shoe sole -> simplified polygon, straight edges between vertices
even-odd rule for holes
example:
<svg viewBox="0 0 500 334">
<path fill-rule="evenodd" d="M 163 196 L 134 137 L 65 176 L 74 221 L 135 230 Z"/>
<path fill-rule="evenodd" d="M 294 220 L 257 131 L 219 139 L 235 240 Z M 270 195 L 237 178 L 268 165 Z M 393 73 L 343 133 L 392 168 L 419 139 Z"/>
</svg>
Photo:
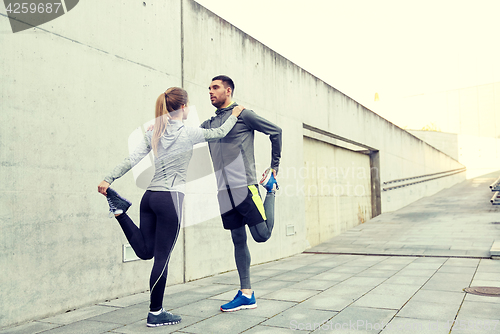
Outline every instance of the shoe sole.
<svg viewBox="0 0 500 334">
<path fill-rule="evenodd" d="M 112 192 L 111 196 L 114 196 L 122 203 L 120 204 L 126 208 L 116 208 L 119 210 L 117 211 L 122 210 L 122 212 L 117 212 L 114 214 L 120 214 L 125 213 L 127 212 L 129 207 L 132 206 L 132 203 L 127 199 L 118 194 L 114 189 L 110 189 L 112 190 Z"/>
<path fill-rule="evenodd" d="M 173 325 L 177 324 L 181 322 L 181 320 L 180 320 L 176 322 L 172 322 L 157 324 L 151 324 L 147 323 L 147 326 L 150 327 L 159 327 L 165 325 Z"/>
<path fill-rule="evenodd" d="M 223 309 L 221 306 L 220 310 L 224 312 L 232 312 L 244 309 L 253 309 L 257 308 L 257 303 L 250 305 L 244 305 L 231 309 Z"/>
</svg>

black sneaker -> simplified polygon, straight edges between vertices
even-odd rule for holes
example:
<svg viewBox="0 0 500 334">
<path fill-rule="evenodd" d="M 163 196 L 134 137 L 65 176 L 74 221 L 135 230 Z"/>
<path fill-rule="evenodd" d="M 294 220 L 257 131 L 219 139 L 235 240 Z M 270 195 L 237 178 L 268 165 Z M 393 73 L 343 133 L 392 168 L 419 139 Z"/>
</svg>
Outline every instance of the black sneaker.
<svg viewBox="0 0 500 334">
<path fill-rule="evenodd" d="M 162 309 L 160 314 L 159 315 L 155 315 L 151 313 L 148 313 L 147 322 L 147 326 L 150 327 L 156 327 L 166 325 L 173 325 L 178 323 L 181 322 L 181 317 L 178 315 L 173 315 L 173 314 Z"/>
<path fill-rule="evenodd" d="M 114 190 L 110 188 L 108 188 L 106 192 L 107 192 L 107 200 L 109 205 L 110 211 L 110 217 L 113 218 L 115 214 L 120 214 L 125 213 L 132 204 L 131 202 L 121 196 Z"/>
</svg>

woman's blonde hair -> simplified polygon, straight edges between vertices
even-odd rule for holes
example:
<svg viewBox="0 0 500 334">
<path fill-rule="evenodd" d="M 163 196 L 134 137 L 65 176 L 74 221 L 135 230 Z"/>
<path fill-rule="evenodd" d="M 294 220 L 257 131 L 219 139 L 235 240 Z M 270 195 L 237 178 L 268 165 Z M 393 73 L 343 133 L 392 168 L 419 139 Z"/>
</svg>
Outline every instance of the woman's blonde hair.
<svg viewBox="0 0 500 334">
<path fill-rule="evenodd" d="M 184 89 L 177 87 L 171 87 L 159 96 L 156 101 L 155 114 L 155 122 L 152 139 L 152 148 L 155 155 L 157 155 L 158 144 L 161 136 L 163 135 L 171 117 L 170 113 L 175 113 L 180 111 L 182 107 L 188 103 L 188 94 Z"/>
</svg>

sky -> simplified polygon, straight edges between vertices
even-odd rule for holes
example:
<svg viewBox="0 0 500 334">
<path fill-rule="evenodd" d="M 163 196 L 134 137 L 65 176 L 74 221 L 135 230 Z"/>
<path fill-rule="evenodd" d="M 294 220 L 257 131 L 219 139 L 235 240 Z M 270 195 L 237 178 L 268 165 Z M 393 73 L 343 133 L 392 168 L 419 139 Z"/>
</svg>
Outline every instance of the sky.
<svg viewBox="0 0 500 334">
<path fill-rule="evenodd" d="M 383 116 L 385 110 L 377 110 L 381 104 L 374 103 L 375 92 L 379 95 L 381 101 L 393 101 L 411 96 L 479 85 L 500 81 L 500 45 L 499 40 L 500 34 L 500 0 L 421 0 L 417 1 L 399 0 L 307 0 L 194 0 L 275 51 L 360 103 Z"/>
</svg>

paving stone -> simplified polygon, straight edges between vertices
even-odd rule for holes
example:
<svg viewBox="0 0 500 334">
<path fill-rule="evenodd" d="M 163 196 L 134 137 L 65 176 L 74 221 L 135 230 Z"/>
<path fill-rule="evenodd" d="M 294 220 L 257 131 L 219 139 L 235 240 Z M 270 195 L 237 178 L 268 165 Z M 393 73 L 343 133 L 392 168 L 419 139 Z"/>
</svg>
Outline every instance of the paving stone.
<svg viewBox="0 0 500 334">
<path fill-rule="evenodd" d="M 431 263 L 444 264 L 449 259 L 445 258 L 439 258 L 425 257 L 421 257 L 414 260 L 413 263 Z"/>
<path fill-rule="evenodd" d="M 397 316 L 400 317 L 422 319 L 426 319 L 434 321 L 444 321 L 453 320 L 457 314 L 460 304 L 453 304 L 435 303 L 418 301 L 414 300 L 410 300 L 399 312 Z"/>
<path fill-rule="evenodd" d="M 320 294 L 316 296 L 312 297 L 305 301 L 300 304 L 303 307 L 310 309 L 322 310 L 335 311 L 340 311 L 346 307 L 354 302 L 358 297 L 353 298 L 348 296 L 340 296 Z"/>
<path fill-rule="evenodd" d="M 481 261 L 481 263 L 478 267 L 477 272 L 486 273 L 500 273 L 500 267 L 489 265 L 484 265 Z M 496 261 L 498 261 L 497 259 Z"/>
<path fill-rule="evenodd" d="M 500 275 L 498 274 L 500 273 L 483 272 L 479 272 L 474 275 L 474 280 L 485 281 L 494 281 L 498 279 Z"/>
<path fill-rule="evenodd" d="M 414 262 L 409 264 L 404 268 L 408 269 L 412 269 L 419 270 L 423 269 L 424 270 L 435 269 L 439 269 L 442 265 L 441 263 L 437 262 Z"/>
<path fill-rule="evenodd" d="M 409 269 L 403 268 L 397 273 L 404 276 L 422 276 L 430 278 L 433 275 L 438 271 L 435 269 L 420 269 L 422 270 L 414 269 Z"/>
<path fill-rule="evenodd" d="M 149 291 L 144 293 L 140 293 L 111 300 L 107 302 L 100 303 L 99 305 L 108 306 L 121 307 L 125 307 L 149 301 L 150 295 Z"/>
<path fill-rule="evenodd" d="M 255 268 L 251 268 L 251 276 L 256 274 L 262 276 L 270 277 L 277 276 L 282 274 L 287 271 L 282 270 L 278 270 L 266 268 L 258 268 L 260 269 Z"/>
<path fill-rule="evenodd" d="M 245 315 L 260 317 L 270 318 L 288 309 L 297 305 L 298 303 L 295 302 L 281 301 L 261 298 L 257 300 L 257 308 L 249 310 L 245 310 Z"/>
<path fill-rule="evenodd" d="M 95 306 L 86 307 L 68 312 L 62 313 L 58 315 L 51 317 L 45 318 L 38 321 L 56 324 L 68 324 L 100 315 L 104 314 L 118 310 L 118 307 L 113 307 L 98 305 L 93 305 Z"/>
<path fill-rule="evenodd" d="M 124 325 L 113 323 L 94 321 L 84 320 L 82 321 L 74 322 L 60 327 L 43 332 L 45 334 L 99 334 L 104 333 L 123 326 Z"/>
<path fill-rule="evenodd" d="M 305 273 L 318 274 L 326 271 L 330 269 L 329 268 L 321 266 L 317 266 L 315 265 L 313 266 L 305 266 L 301 268 L 296 269 L 295 271 L 299 273 Z"/>
<path fill-rule="evenodd" d="M 292 333 L 296 334 L 300 333 L 301 334 L 309 333 L 312 332 L 307 330 L 302 331 L 298 329 L 281 328 L 279 327 L 263 325 L 259 325 L 252 328 L 245 332 L 243 333 L 248 334 L 287 334 Z"/>
<path fill-rule="evenodd" d="M 297 302 L 301 302 L 319 293 L 318 291 L 312 290 L 303 290 L 297 289 L 285 288 L 276 291 L 272 293 L 266 295 L 261 298 L 267 299 L 271 299 L 285 301 Z"/>
<path fill-rule="evenodd" d="M 369 267 L 365 266 L 338 266 L 340 267 L 336 267 L 334 271 L 336 273 L 347 273 L 356 274 L 361 272 L 367 269 Z"/>
<path fill-rule="evenodd" d="M 296 282 L 286 281 L 274 280 L 271 278 L 264 281 L 261 281 L 256 283 L 252 283 L 252 288 L 256 291 L 261 290 L 259 289 L 272 290 L 279 290 L 279 289 L 287 287 L 294 284 Z M 235 290 L 235 295 L 237 291 L 239 287 Z"/>
<path fill-rule="evenodd" d="M 360 285 L 369 286 L 373 287 L 378 285 L 387 280 L 387 278 L 383 277 L 363 277 L 359 276 L 361 277 L 352 277 L 348 279 L 343 282 L 344 284 L 353 285 Z"/>
<path fill-rule="evenodd" d="M 461 319 L 460 317 L 455 320 L 451 333 L 453 334 L 464 333 L 482 334 L 486 334 L 497 333 L 500 329 L 500 324 L 499 320 L 493 320 L 493 321 L 481 319 Z"/>
<path fill-rule="evenodd" d="M 360 307 L 366 307 L 379 308 L 399 310 L 409 299 L 407 296 L 395 295 L 385 295 L 377 294 L 369 292 L 353 303 L 353 306 Z"/>
<path fill-rule="evenodd" d="M 0 334 L 27 334 L 25 333 L 35 334 L 43 332 L 51 329 L 56 328 L 61 326 L 60 324 L 40 322 L 38 321 L 31 322 L 14 327 L 1 329 Z"/>
<path fill-rule="evenodd" d="M 351 260 L 346 259 L 340 259 L 334 258 L 336 259 L 333 259 L 317 262 L 314 263 L 314 266 L 328 268 L 334 268 L 339 266 Z M 301 270 L 301 268 L 300 268 L 296 270 Z M 306 267 L 308 266 L 304 266 L 303 268 Z"/>
<path fill-rule="evenodd" d="M 303 264 L 285 263 L 276 263 L 273 267 L 273 269 L 278 270 L 285 270 L 290 271 L 295 270 L 306 266 Z"/>
<path fill-rule="evenodd" d="M 342 282 L 328 289 L 323 291 L 320 295 L 327 295 L 340 296 L 349 297 L 355 299 L 357 299 L 369 291 L 375 289 L 371 286 L 363 285 L 353 285 Z"/>
<path fill-rule="evenodd" d="M 399 273 L 387 279 L 384 283 L 390 284 L 417 285 L 421 285 L 425 283 L 425 282 L 429 280 L 429 276 L 406 276 Z"/>
<path fill-rule="evenodd" d="M 474 279 L 470 285 L 471 286 L 477 286 L 496 287 L 500 287 L 500 281 L 496 280 L 494 281 L 488 280 L 484 280 Z"/>
<path fill-rule="evenodd" d="M 383 283 L 375 288 L 370 292 L 377 294 L 384 295 L 391 295 L 404 296 L 408 298 L 408 299 L 416 293 L 421 287 L 420 285 L 413 285 L 407 284 L 409 285 L 395 284 L 387 283 Z"/>
<path fill-rule="evenodd" d="M 338 283 L 334 281 L 320 280 L 307 279 L 300 282 L 298 282 L 288 287 L 292 289 L 314 290 L 323 291 L 333 286 Z"/>
<path fill-rule="evenodd" d="M 230 291 L 234 291 L 235 287 L 231 285 L 213 284 L 214 285 L 203 286 L 189 290 L 190 292 L 197 293 L 204 295 L 209 295 L 211 296 L 218 295 L 225 292 Z"/>
<path fill-rule="evenodd" d="M 413 262 L 417 260 L 419 258 L 411 257 L 402 257 L 398 256 L 396 257 L 390 257 L 385 260 L 386 261 L 381 262 L 381 264 L 386 264 L 391 265 L 389 264 L 397 265 L 401 265 L 403 266 Z"/>
<path fill-rule="evenodd" d="M 386 264 L 385 261 L 378 264 L 377 264 L 372 267 L 373 269 L 382 270 L 390 270 L 399 271 L 406 267 L 407 267 L 408 264 L 406 263 L 400 263 Z"/>
<path fill-rule="evenodd" d="M 168 310 L 193 303 L 211 297 L 211 294 L 204 294 L 193 292 L 189 290 L 188 291 L 176 293 L 171 295 L 164 296 L 163 303 L 163 307 Z"/>
<path fill-rule="evenodd" d="M 472 267 L 476 268 L 477 267 L 479 263 L 479 259 L 471 259 L 455 258 L 451 258 L 447 260 L 445 264 L 448 265 L 463 267 Z"/>
<path fill-rule="evenodd" d="M 450 291 L 458 292 L 463 291 L 464 288 L 469 287 L 469 283 L 465 282 L 457 281 L 434 280 L 433 280 L 432 277 L 421 289 L 428 290 Z"/>
<path fill-rule="evenodd" d="M 389 258 L 386 256 L 371 256 L 367 257 L 359 257 L 359 258 L 349 262 L 345 262 L 344 266 L 358 266 L 362 267 L 365 266 L 370 267 L 374 265 L 383 261 L 387 260 Z"/>
<path fill-rule="evenodd" d="M 263 322 L 262 325 L 280 327 L 290 329 L 306 328 L 308 327 L 313 330 L 333 317 L 338 312 L 311 309 L 301 305 L 297 305 Z"/>
<path fill-rule="evenodd" d="M 390 322 L 384 329 L 380 334 L 399 334 L 403 333 L 408 334 L 448 334 L 450 330 L 452 324 L 445 321 L 428 320 L 397 317 L 394 317 Z"/>
<path fill-rule="evenodd" d="M 96 316 L 88 318 L 86 319 L 92 321 L 109 323 L 122 324 L 124 325 L 133 323 L 142 319 L 146 319 L 149 311 L 149 302 L 145 303 L 139 304 L 124 308 L 117 309 L 111 312 L 109 312 Z"/>
<path fill-rule="evenodd" d="M 377 333 L 393 318 L 397 311 L 395 310 L 371 308 L 350 306 L 339 313 L 328 322 L 335 333 Z"/>
<path fill-rule="evenodd" d="M 307 273 L 292 272 L 288 272 L 277 276 L 273 276 L 273 280 L 277 280 L 286 281 L 296 282 L 304 280 L 313 276 L 315 274 Z"/>
<path fill-rule="evenodd" d="M 324 280 L 338 282 L 343 281 L 355 275 L 354 273 L 340 273 L 328 271 L 328 272 L 323 273 L 310 277 L 310 279 L 319 280 Z"/>
<path fill-rule="evenodd" d="M 221 302 L 217 300 L 206 299 L 194 303 L 169 310 L 172 314 L 187 315 L 197 317 L 201 317 L 205 318 L 213 316 L 221 313 L 220 308 Z"/>
<path fill-rule="evenodd" d="M 459 267 L 448 265 L 444 265 L 440 268 L 439 268 L 437 272 L 440 273 L 469 273 L 473 276 L 476 271 L 476 268 L 472 267 Z"/>
<path fill-rule="evenodd" d="M 368 269 L 355 275 L 354 277 L 361 277 L 359 276 L 368 277 L 381 277 L 388 278 L 392 276 L 397 273 L 399 272 L 395 270 L 386 270 L 372 269 Z"/>
<path fill-rule="evenodd" d="M 460 309 L 457 319 L 468 320 L 486 319 L 489 320 L 498 320 L 500 312 L 500 304 L 491 303 L 483 302 L 477 302 L 473 301 L 465 300 Z M 497 329 L 500 331 L 500 324 Z"/>
<path fill-rule="evenodd" d="M 459 305 L 461 304 L 466 294 L 465 292 L 436 291 L 434 290 L 419 290 L 410 300 L 425 302 Z"/>
<path fill-rule="evenodd" d="M 475 302 L 484 302 L 500 304 L 500 297 L 490 296 L 485 296 L 477 295 L 469 293 L 465 293 L 465 300 Z"/>
<path fill-rule="evenodd" d="M 267 319 L 263 318 L 245 315 L 244 312 L 252 310 L 245 310 L 246 311 L 231 312 L 222 312 L 217 315 L 201 321 L 192 325 L 186 327 L 181 330 L 182 332 L 189 333 L 205 334 L 210 333 L 238 334 L 259 324 Z"/>
<path fill-rule="evenodd" d="M 182 284 L 171 285 L 169 286 L 167 281 L 167 285 L 165 289 L 165 295 L 172 294 L 189 290 L 202 286 L 201 284 L 195 284 L 195 282 L 190 282 Z M 145 293 L 149 295 L 149 291 Z"/>
<path fill-rule="evenodd" d="M 475 277 L 476 276 L 472 273 L 446 273 L 440 272 L 438 271 L 432 278 L 431 280 L 435 280 L 435 281 L 439 280 L 446 281 L 457 281 L 461 282 L 465 284 L 469 284 L 472 280 L 473 276 Z"/>
</svg>

